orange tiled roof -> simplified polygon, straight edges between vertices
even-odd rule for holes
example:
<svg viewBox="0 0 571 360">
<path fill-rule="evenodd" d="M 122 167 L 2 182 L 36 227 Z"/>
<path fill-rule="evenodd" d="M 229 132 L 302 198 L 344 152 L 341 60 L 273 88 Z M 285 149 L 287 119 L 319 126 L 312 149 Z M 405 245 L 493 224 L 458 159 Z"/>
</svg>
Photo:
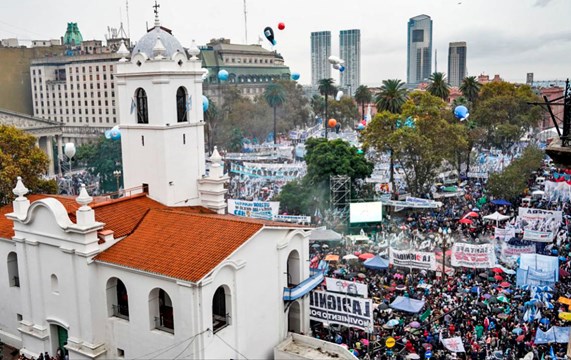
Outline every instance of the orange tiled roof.
<svg viewBox="0 0 571 360">
<path fill-rule="evenodd" d="M 150 210 L 136 229 L 132 234 L 95 257 L 95 260 L 163 275 L 174 278 L 195 282 L 199 281 L 263 227 L 263 223 L 256 222 L 231 216 L 199 215 L 172 209 L 165 210 Z"/>
</svg>

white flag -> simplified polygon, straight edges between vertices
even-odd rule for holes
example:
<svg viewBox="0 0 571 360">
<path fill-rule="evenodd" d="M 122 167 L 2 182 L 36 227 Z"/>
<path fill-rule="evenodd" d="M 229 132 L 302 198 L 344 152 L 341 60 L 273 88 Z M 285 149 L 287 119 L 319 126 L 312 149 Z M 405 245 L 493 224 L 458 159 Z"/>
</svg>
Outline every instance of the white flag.
<svg viewBox="0 0 571 360">
<path fill-rule="evenodd" d="M 441 340 L 446 349 L 453 352 L 465 352 L 464 345 L 463 345 L 461 337 L 451 337 L 453 338 L 443 339 Z"/>
</svg>

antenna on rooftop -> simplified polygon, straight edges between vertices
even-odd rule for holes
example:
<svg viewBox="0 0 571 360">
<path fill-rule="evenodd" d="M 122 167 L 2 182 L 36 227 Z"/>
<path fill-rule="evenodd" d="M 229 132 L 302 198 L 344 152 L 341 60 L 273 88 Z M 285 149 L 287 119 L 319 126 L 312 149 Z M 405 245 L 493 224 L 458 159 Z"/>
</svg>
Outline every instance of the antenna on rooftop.
<svg viewBox="0 0 571 360">
<path fill-rule="evenodd" d="M 243 0 L 244 8 L 244 12 L 245 30 L 245 44 L 248 44 L 247 29 L 247 9 L 246 0 Z"/>
<path fill-rule="evenodd" d="M 130 28 L 129 11 L 128 0 L 126 0 L 126 9 L 127 25 L 127 34 L 130 39 Z"/>
</svg>

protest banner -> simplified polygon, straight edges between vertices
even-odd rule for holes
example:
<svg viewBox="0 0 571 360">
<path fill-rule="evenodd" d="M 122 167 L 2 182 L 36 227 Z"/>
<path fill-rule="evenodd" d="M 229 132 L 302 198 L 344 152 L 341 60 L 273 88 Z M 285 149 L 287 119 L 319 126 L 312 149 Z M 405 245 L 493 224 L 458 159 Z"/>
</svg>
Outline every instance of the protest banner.
<svg viewBox="0 0 571 360">
<path fill-rule="evenodd" d="M 391 248 L 390 253 L 390 263 L 394 266 L 398 266 L 405 267 L 422 269 L 436 271 L 436 261 L 435 254 L 431 252 L 422 252 L 411 250 L 396 250 Z"/>
<path fill-rule="evenodd" d="M 531 222 L 541 219 L 546 220 L 551 219 L 556 221 L 561 222 L 563 218 L 562 215 L 562 211 L 558 211 L 532 208 L 519 207 L 518 216 L 522 219 Z"/>
<path fill-rule="evenodd" d="M 310 300 L 309 311 L 311 320 L 313 320 L 324 323 L 332 323 L 342 325 L 348 327 L 353 327 L 365 330 L 370 330 L 373 320 L 373 313 L 372 300 L 358 297 L 347 296 L 347 295 L 315 290 L 309 293 Z"/>
<path fill-rule="evenodd" d="M 368 295 L 368 285 L 359 283 L 353 281 L 349 281 L 341 279 L 326 277 L 326 286 L 328 291 L 352 295 L 355 296 L 361 296 L 367 299 Z"/>
<path fill-rule="evenodd" d="M 507 257 L 511 256 L 518 257 L 522 254 L 532 254 L 536 253 L 536 248 L 534 244 L 521 246 L 504 243 L 501 248 L 501 252 L 502 256 Z"/>
<path fill-rule="evenodd" d="M 548 243 L 552 242 L 554 237 L 554 233 L 549 231 L 539 231 L 528 229 L 524 229 L 523 241 L 524 240 L 539 242 L 544 242 Z"/>
<path fill-rule="evenodd" d="M 508 241 L 512 238 L 515 237 L 515 228 L 506 228 L 502 229 L 502 228 L 495 227 L 494 238 L 499 238 L 499 239 L 504 241 Z"/>
<path fill-rule="evenodd" d="M 483 244 L 454 243 L 452 249 L 451 265 L 455 267 L 484 268 L 490 268 L 496 266 L 496 259 L 494 251 L 494 247 L 492 243 Z"/>
<path fill-rule="evenodd" d="M 228 214 L 233 214 L 233 215 L 271 220 L 273 216 L 278 215 L 279 207 L 279 202 L 251 201 L 238 200 L 232 199 L 228 199 Z"/>
</svg>

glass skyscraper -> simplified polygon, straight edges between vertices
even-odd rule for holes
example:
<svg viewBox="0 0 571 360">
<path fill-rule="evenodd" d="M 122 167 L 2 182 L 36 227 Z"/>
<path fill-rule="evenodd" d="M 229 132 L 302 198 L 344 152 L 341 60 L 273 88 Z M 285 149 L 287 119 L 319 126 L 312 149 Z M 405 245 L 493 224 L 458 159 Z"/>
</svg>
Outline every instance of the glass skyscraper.
<svg viewBox="0 0 571 360">
<path fill-rule="evenodd" d="M 449 44 L 448 67 L 448 83 L 452 86 L 459 87 L 463 79 L 467 76 L 466 65 L 467 49 L 466 42 L 452 42 Z"/>
<path fill-rule="evenodd" d="M 340 73 L 340 86 L 346 89 L 352 97 L 360 83 L 360 55 L 361 51 L 360 42 L 360 29 L 352 29 L 350 30 L 344 30 L 340 31 L 339 39 L 340 43 L 340 58 L 345 60 L 345 71 Z"/>
<path fill-rule="evenodd" d="M 417 84 L 427 80 L 430 76 L 432 71 L 432 21 L 430 17 L 426 15 L 419 15 L 410 19 L 408 23 L 407 46 L 407 83 L 412 84 Z"/>
<path fill-rule="evenodd" d="M 331 78 L 331 66 L 328 59 L 331 54 L 331 31 L 323 31 L 319 32 L 311 32 L 311 83 L 314 87 L 318 85 L 319 80 L 324 79 Z"/>
</svg>

